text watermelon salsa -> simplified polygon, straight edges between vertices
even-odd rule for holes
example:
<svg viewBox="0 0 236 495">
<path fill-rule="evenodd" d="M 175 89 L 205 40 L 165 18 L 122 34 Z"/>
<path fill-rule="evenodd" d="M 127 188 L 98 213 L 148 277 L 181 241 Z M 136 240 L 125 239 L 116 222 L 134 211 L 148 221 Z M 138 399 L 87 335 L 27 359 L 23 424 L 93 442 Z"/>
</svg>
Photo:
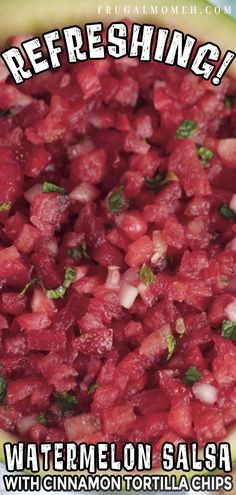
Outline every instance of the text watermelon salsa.
<svg viewBox="0 0 236 495">
<path fill-rule="evenodd" d="M 36 442 L 71 441 L 84 442 L 115 441 L 120 451 L 124 442 L 150 442 L 153 446 L 153 466 L 159 466 L 162 442 L 198 441 L 201 447 L 208 441 L 220 441 L 226 437 L 228 428 L 236 420 L 236 85 L 226 76 L 218 88 L 186 71 L 153 62 L 143 64 L 134 59 L 124 58 L 116 61 L 110 59 L 71 65 L 64 64 L 63 69 L 36 76 L 19 87 L 8 81 L 6 71 L 1 72 L 0 95 L 0 244 L 0 326 L 1 338 L 0 361 L 0 428 L 17 433 L 21 438 Z"/>
</svg>

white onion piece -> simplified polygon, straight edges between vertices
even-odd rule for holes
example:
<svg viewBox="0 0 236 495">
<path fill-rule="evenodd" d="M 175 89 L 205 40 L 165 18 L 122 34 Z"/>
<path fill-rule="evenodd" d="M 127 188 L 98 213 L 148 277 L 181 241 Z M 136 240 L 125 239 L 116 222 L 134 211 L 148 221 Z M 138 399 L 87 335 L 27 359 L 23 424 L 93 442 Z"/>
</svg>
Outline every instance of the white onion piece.
<svg viewBox="0 0 236 495">
<path fill-rule="evenodd" d="M 225 139 L 221 139 L 218 141 L 217 150 L 219 157 L 228 163 L 235 163 L 236 159 L 236 138 L 226 138 Z"/>
<path fill-rule="evenodd" d="M 50 164 L 49 163 L 45 169 L 45 171 L 50 172 L 54 172 L 56 167 L 55 168 L 55 164 L 51 163 Z"/>
<path fill-rule="evenodd" d="M 79 143 L 69 146 L 68 151 L 68 157 L 71 161 L 72 160 L 88 153 L 94 150 L 95 146 L 91 140 L 89 139 L 84 139 Z"/>
<path fill-rule="evenodd" d="M 99 192 L 97 188 L 91 184 L 84 182 L 83 182 L 77 186 L 73 189 L 69 195 L 69 198 L 73 200 L 78 201 L 84 204 L 85 204 L 94 200 L 99 196 Z"/>
<path fill-rule="evenodd" d="M 17 421 L 17 429 L 20 435 L 24 436 L 25 435 L 29 432 L 30 428 L 35 425 L 38 424 L 38 420 L 37 415 L 34 414 L 34 415 L 25 416 L 21 418 Z"/>
<path fill-rule="evenodd" d="M 205 383 L 195 383 L 192 388 L 194 394 L 197 399 L 203 403 L 213 405 L 217 400 L 217 393 L 218 393 L 217 389 L 213 386 L 209 384 Z"/>
<path fill-rule="evenodd" d="M 233 195 L 230 201 L 229 205 L 230 207 L 234 212 L 236 215 L 236 194 L 233 194 Z"/>
<path fill-rule="evenodd" d="M 126 270 L 123 275 L 123 280 L 124 280 L 130 284 L 136 286 L 138 286 L 140 282 L 140 281 L 137 270 L 133 269 L 135 268 L 131 268 L 127 270 Z"/>
<path fill-rule="evenodd" d="M 225 309 L 225 313 L 226 313 L 228 319 L 235 323 L 236 323 L 236 300 L 227 305 Z"/>
<path fill-rule="evenodd" d="M 76 270 L 75 282 L 80 280 L 84 278 L 87 274 L 89 270 L 89 266 L 87 265 L 80 265 L 76 267 L 74 267 L 75 272 Z"/>
<path fill-rule="evenodd" d="M 112 127 L 114 124 L 114 120 L 112 115 L 107 114 L 106 116 L 104 115 L 102 116 L 96 113 L 94 114 L 92 114 L 89 118 L 89 123 L 93 125 L 92 126 L 98 129 L 102 129 Z"/>
<path fill-rule="evenodd" d="M 194 219 L 187 224 L 188 229 L 194 234 L 198 234 L 200 235 L 204 230 L 204 220 L 200 217 Z"/>
<path fill-rule="evenodd" d="M 48 250 L 49 251 L 54 255 L 57 255 L 58 251 L 58 247 L 57 240 L 52 238 L 44 242 L 44 245 Z"/>
<path fill-rule="evenodd" d="M 29 189 L 24 193 L 24 197 L 28 203 L 32 204 L 34 200 L 36 195 L 40 193 L 42 193 L 42 184 L 37 183 Z"/>
<path fill-rule="evenodd" d="M 226 246 L 226 248 L 230 250 L 235 252 L 236 250 L 236 237 L 234 237 Z"/>
<path fill-rule="evenodd" d="M 136 67 L 138 64 L 138 60 L 133 58 L 125 57 L 115 60 L 115 65 L 117 65 L 122 72 L 127 72 L 127 70 L 131 67 Z"/>
<path fill-rule="evenodd" d="M 60 84 L 60 88 L 64 88 L 68 86 L 70 82 L 71 78 L 71 76 L 67 73 L 65 74 L 64 74 L 61 80 Z"/>
<path fill-rule="evenodd" d="M 183 335 L 184 334 L 186 329 L 185 327 L 185 323 L 183 318 L 178 318 L 176 321 L 176 330 L 179 335 Z"/>
<path fill-rule="evenodd" d="M 146 285 L 142 282 L 140 282 L 138 286 L 138 290 L 140 294 L 142 294 L 146 292 L 147 290 L 148 292 L 148 286 Z"/>
<path fill-rule="evenodd" d="M 138 288 L 132 285 L 125 281 L 123 281 L 121 285 L 121 286 L 119 294 L 119 299 L 121 306 L 122 306 L 127 309 L 130 309 L 134 302 L 138 294 Z"/>
<path fill-rule="evenodd" d="M 159 81 L 155 81 L 154 84 L 154 88 L 159 87 L 166 87 L 166 83 L 165 81 L 157 80 Z"/>
<path fill-rule="evenodd" d="M 120 276 L 119 267 L 117 266 L 108 266 L 108 272 L 105 284 L 108 289 L 118 289 L 120 286 L 120 282 L 121 278 Z"/>
<path fill-rule="evenodd" d="M 58 311 L 56 307 L 55 303 L 53 299 L 48 298 L 42 289 L 38 287 L 34 287 L 33 295 L 31 299 L 31 308 L 34 314 L 35 313 L 45 313 L 49 315 L 53 315 Z"/>
<path fill-rule="evenodd" d="M 166 254 L 167 249 L 167 245 L 163 237 L 163 235 L 161 231 L 156 230 L 156 231 L 153 232 L 153 239 L 152 237 L 154 249 L 154 253 L 152 256 L 151 261 L 153 264 L 157 263 L 159 259 L 163 258 Z"/>
</svg>

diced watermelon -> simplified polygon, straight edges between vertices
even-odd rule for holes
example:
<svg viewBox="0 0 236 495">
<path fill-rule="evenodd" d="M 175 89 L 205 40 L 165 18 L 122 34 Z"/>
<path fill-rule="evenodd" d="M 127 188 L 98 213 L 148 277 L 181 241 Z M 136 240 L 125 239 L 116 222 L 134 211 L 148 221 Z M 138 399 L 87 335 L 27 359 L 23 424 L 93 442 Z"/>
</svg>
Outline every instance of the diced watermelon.
<svg viewBox="0 0 236 495">
<path fill-rule="evenodd" d="M 128 405 L 119 405 L 112 408 L 105 409 L 102 414 L 102 418 L 103 426 L 105 433 L 110 434 L 121 434 L 126 432 L 135 423 L 136 417 L 133 410 L 133 407 Z"/>
<path fill-rule="evenodd" d="M 83 442 L 85 437 L 96 433 L 100 430 L 101 425 L 100 420 L 98 416 L 92 413 L 85 413 L 69 418 L 64 419 L 64 425 L 67 437 L 71 441 Z"/>
</svg>

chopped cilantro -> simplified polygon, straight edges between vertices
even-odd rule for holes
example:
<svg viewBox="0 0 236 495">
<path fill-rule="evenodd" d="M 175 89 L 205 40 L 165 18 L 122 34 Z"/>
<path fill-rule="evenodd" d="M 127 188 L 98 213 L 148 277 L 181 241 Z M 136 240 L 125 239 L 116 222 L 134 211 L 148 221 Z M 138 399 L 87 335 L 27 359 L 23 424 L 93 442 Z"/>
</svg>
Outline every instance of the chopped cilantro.
<svg viewBox="0 0 236 495">
<path fill-rule="evenodd" d="M 118 189 L 111 193 L 108 198 L 108 204 L 109 208 L 112 213 L 117 213 L 126 208 L 126 204 L 125 199 L 123 194 L 124 188 L 124 187 L 122 184 Z"/>
<path fill-rule="evenodd" d="M 224 338 L 232 340 L 236 340 L 236 323 L 229 320 L 224 320 L 222 324 L 221 330 L 221 334 Z"/>
<path fill-rule="evenodd" d="M 186 385 L 191 386 L 195 383 L 201 378 L 202 374 L 195 366 L 192 366 L 186 371 L 183 377 L 183 381 Z"/>
<path fill-rule="evenodd" d="M 63 298 L 65 294 L 67 289 L 68 289 L 75 279 L 76 275 L 76 270 L 73 268 L 69 267 L 66 269 L 64 281 L 62 285 L 55 289 L 46 290 L 46 294 L 48 298 L 52 299 L 56 299 Z"/>
<path fill-rule="evenodd" d="M 6 395 L 7 389 L 7 379 L 5 377 L 1 376 L 0 379 L 0 401 L 1 405 L 3 405 L 3 401 Z"/>
<path fill-rule="evenodd" d="M 88 388 L 87 393 L 89 395 L 93 394 L 93 393 L 99 386 L 100 385 L 96 382 L 92 383 Z"/>
<path fill-rule="evenodd" d="M 145 178 L 145 184 L 151 189 L 158 189 L 165 178 L 166 174 L 165 173 L 160 171 L 157 174 L 154 178 L 150 179 L 151 178 Z"/>
<path fill-rule="evenodd" d="M 214 157 L 214 153 L 209 149 L 205 147 L 201 146 L 197 146 L 197 155 L 200 159 L 202 168 L 207 168 L 209 165 L 209 161 Z"/>
<path fill-rule="evenodd" d="M 0 212 L 7 211 L 9 211 L 10 210 L 12 205 L 11 202 L 4 202 L 0 204 Z"/>
<path fill-rule="evenodd" d="M 66 292 L 66 288 L 62 285 L 55 289 L 52 289 L 46 290 L 46 296 L 51 299 L 56 299 L 63 298 Z"/>
<path fill-rule="evenodd" d="M 161 188 L 161 187 L 169 182 L 173 181 L 177 181 L 179 180 L 177 176 L 172 172 L 168 172 L 166 173 L 162 171 L 159 171 L 155 177 L 151 179 L 146 177 L 144 181 L 148 188 L 155 190 L 157 190 Z"/>
<path fill-rule="evenodd" d="M 225 108 L 230 108 L 234 105 L 235 97 L 234 95 L 226 95 L 224 99 L 224 104 Z"/>
<path fill-rule="evenodd" d="M 232 219 L 236 221 L 236 215 L 232 209 L 231 209 L 227 203 L 222 203 L 219 207 L 218 212 L 220 215 L 228 219 Z"/>
<path fill-rule="evenodd" d="M 44 182 L 42 190 L 44 194 L 45 193 L 55 192 L 63 194 L 67 194 L 66 190 L 64 188 L 60 187 L 55 184 L 47 182 Z"/>
<path fill-rule="evenodd" d="M 198 124 L 195 122 L 189 119 L 186 119 L 180 124 L 176 132 L 176 138 L 179 139 L 183 139 L 188 137 L 191 136 L 194 131 L 198 129 Z"/>
<path fill-rule="evenodd" d="M 76 275 L 76 270 L 74 268 L 70 267 L 69 266 L 66 270 L 65 275 L 63 286 L 66 288 L 69 288 L 71 284 L 72 284 L 75 279 Z"/>
<path fill-rule="evenodd" d="M 32 287 L 35 283 L 36 285 L 37 279 L 32 279 L 31 281 L 26 284 L 24 288 L 19 294 L 20 296 L 24 296 L 30 287 Z"/>
<path fill-rule="evenodd" d="M 62 411 L 67 411 L 73 409 L 74 405 L 78 403 L 78 398 L 77 400 L 76 396 L 69 392 L 63 392 L 65 393 L 55 395 L 56 401 L 59 407 Z"/>
<path fill-rule="evenodd" d="M 220 276 L 219 278 L 219 282 L 224 285 L 228 285 L 229 281 L 227 277 L 223 276 Z"/>
<path fill-rule="evenodd" d="M 173 354 L 178 343 L 177 341 L 172 334 L 167 337 L 167 342 L 168 350 L 167 361 L 170 360 L 173 355 Z"/>
<path fill-rule="evenodd" d="M 145 263 L 144 263 L 140 269 L 139 272 L 139 277 L 143 283 L 147 286 L 155 282 L 156 278 L 155 274 L 153 272 L 149 266 Z"/>
<path fill-rule="evenodd" d="M 68 249 L 67 254 L 70 257 L 76 260 L 79 258 L 81 258 L 90 259 L 90 258 L 87 251 L 87 247 L 85 241 L 84 241 L 77 247 L 72 247 Z"/>
<path fill-rule="evenodd" d="M 38 422 L 43 425 L 47 425 L 48 420 L 48 416 L 47 412 L 41 412 L 40 414 L 39 412 L 38 418 Z"/>
<path fill-rule="evenodd" d="M 165 183 L 173 181 L 175 182 L 177 181 L 178 183 L 179 179 L 175 173 L 171 171 L 168 171 L 166 176 L 164 182 Z"/>
</svg>

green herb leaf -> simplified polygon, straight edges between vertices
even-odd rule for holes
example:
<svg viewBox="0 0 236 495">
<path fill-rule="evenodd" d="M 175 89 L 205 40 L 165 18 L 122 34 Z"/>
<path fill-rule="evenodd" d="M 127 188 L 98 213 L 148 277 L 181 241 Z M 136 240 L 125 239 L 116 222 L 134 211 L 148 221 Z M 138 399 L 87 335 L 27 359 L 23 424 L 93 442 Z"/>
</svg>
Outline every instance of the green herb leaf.
<svg viewBox="0 0 236 495">
<path fill-rule="evenodd" d="M 76 260 L 77 259 L 82 257 L 81 251 L 80 247 L 72 247 L 67 250 L 67 255 L 71 258 Z"/>
<path fill-rule="evenodd" d="M 62 285 L 55 289 L 52 289 L 46 290 L 46 296 L 51 299 L 58 299 L 61 298 L 62 300 L 66 292 L 66 288 Z"/>
<path fill-rule="evenodd" d="M 183 381 L 187 386 L 191 386 L 195 383 L 201 378 L 202 374 L 197 368 L 198 367 L 192 366 L 194 367 L 190 367 L 185 373 L 183 377 Z"/>
<path fill-rule="evenodd" d="M 225 108 L 230 108 L 234 105 L 235 97 L 234 95 L 228 95 L 226 96 L 225 96 L 224 100 L 224 104 Z"/>
<path fill-rule="evenodd" d="M 77 248 L 76 246 L 68 249 L 67 254 L 67 255 L 73 259 L 77 260 L 78 258 L 82 258 L 82 257 L 86 259 L 90 259 L 90 256 L 88 255 L 87 248 L 85 241 L 83 241 Z"/>
<path fill-rule="evenodd" d="M 194 131 L 198 129 L 198 124 L 195 122 L 189 119 L 186 119 L 180 124 L 176 132 L 176 138 L 179 139 L 183 139 L 188 137 L 191 136 Z"/>
<path fill-rule="evenodd" d="M 126 204 L 124 194 L 123 196 L 124 187 L 123 185 L 119 187 L 119 188 L 109 195 L 108 200 L 108 204 L 109 208 L 112 213 L 117 213 L 121 211 L 126 208 Z"/>
<path fill-rule="evenodd" d="M 63 286 L 66 288 L 69 288 L 71 284 L 72 284 L 75 279 L 76 275 L 76 270 L 74 268 L 70 267 L 69 266 L 66 270 L 65 275 Z"/>
<path fill-rule="evenodd" d="M 69 392 L 63 392 L 65 393 L 55 395 L 56 401 L 59 407 L 62 411 L 67 411 L 73 409 L 74 405 L 78 403 L 78 398 L 77 400 L 76 396 Z"/>
<path fill-rule="evenodd" d="M 224 320 L 222 324 L 221 330 L 221 334 L 224 338 L 232 340 L 236 340 L 236 323 L 233 322 L 229 320 Z"/>
<path fill-rule="evenodd" d="M 7 211 L 9 211 L 10 210 L 12 205 L 11 202 L 4 202 L 0 204 L 0 212 Z"/>
<path fill-rule="evenodd" d="M 145 178 L 144 181 L 147 186 L 150 189 L 154 190 L 158 190 L 163 186 L 169 182 L 173 181 L 177 181 L 179 180 L 177 176 L 172 172 L 168 172 L 166 173 L 162 171 L 159 171 L 157 175 L 153 178 L 151 179 L 149 178 Z"/>
<path fill-rule="evenodd" d="M 65 294 L 67 289 L 68 289 L 75 279 L 76 275 L 76 270 L 73 268 L 69 267 L 66 269 L 64 281 L 62 285 L 55 289 L 46 290 L 46 296 L 51 299 L 56 299 L 63 298 Z"/>
<path fill-rule="evenodd" d="M 157 174 L 154 178 L 150 179 L 151 178 L 145 178 L 144 182 L 150 189 L 154 189 L 155 190 L 160 188 L 161 184 L 165 178 L 166 176 L 166 174 L 165 173 L 160 171 Z"/>
<path fill-rule="evenodd" d="M 41 412 L 40 414 L 39 412 L 38 418 L 38 422 L 43 425 L 47 425 L 48 419 L 48 413 L 46 412 Z"/>
<path fill-rule="evenodd" d="M 209 165 L 209 161 L 214 157 L 214 153 L 209 149 L 205 147 L 197 145 L 197 155 L 200 159 L 201 161 L 201 165 L 203 168 L 207 168 Z"/>
<path fill-rule="evenodd" d="M 229 281 L 229 280 L 228 278 L 224 276 L 220 276 L 219 278 L 219 282 L 224 285 L 228 285 Z"/>
<path fill-rule="evenodd" d="M 55 192 L 63 194 L 67 194 L 66 190 L 63 188 L 56 185 L 52 183 L 46 182 L 44 182 L 42 190 L 44 194 L 45 193 Z"/>
<path fill-rule="evenodd" d="M 167 338 L 168 353 L 167 357 L 167 361 L 170 360 L 173 355 L 173 354 L 178 343 L 176 339 L 175 339 L 173 335 L 169 335 Z"/>
<path fill-rule="evenodd" d="M 96 382 L 93 383 L 88 387 L 87 394 L 90 395 L 94 393 L 99 386 L 100 385 Z"/>
<path fill-rule="evenodd" d="M 218 212 L 220 215 L 228 219 L 232 219 L 236 221 L 236 215 L 232 209 L 231 209 L 227 203 L 222 203 L 219 207 Z"/>
<path fill-rule="evenodd" d="M 4 399 L 6 395 L 7 389 L 7 379 L 5 377 L 1 376 L 0 379 L 0 403 L 2 404 Z"/>
<path fill-rule="evenodd" d="M 156 278 L 155 274 L 153 272 L 149 266 L 145 263 L 144 263 L 140 269 L 139 272 L 139 277 L 142 282 L 147 286 L 155 282 Z"/>
<path fill-rule="evenodd" d="M 169 182 L 174 181 L 174 182 L 179 181 L 179 179 L 175 173 L 171 171 L 168 171 L 164 180 L 162 184 L 162 185 Z"/>
<path fill-rule="evenodd" d="M 23 290 L 19 293 L 20 296 L 24 296 L 30 287 L 31 287 L 35 284 L 37 283 L 37 279 L 32 279 L 31 281 L 27 283 Z"/>
</svg>

